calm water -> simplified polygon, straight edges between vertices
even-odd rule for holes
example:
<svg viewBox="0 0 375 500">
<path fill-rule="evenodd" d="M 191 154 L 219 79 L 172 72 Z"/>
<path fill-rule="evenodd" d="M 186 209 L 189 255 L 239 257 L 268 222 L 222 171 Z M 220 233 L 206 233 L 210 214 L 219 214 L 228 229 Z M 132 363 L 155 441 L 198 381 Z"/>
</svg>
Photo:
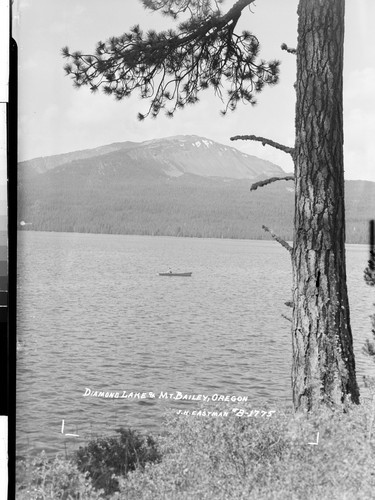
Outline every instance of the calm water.
<svg viewBox="0 0 375 500">
<path fill-rule="evenodd" d="M 86 388 L 99 391 L 174 392 L 209 395 L 218 394 L 245 396 L 252 400 L 290 401 L 291 324 L 280 315 L 290 313 L 284 302 L 291 299 L 291 268 L 288 253 L 275 242 L 261 241 L 205 239 L 29 232 L 19 232 L 18 331 L 17 396 L 17 441 L 19 454 L 32 450 L 56 451 L 77 445 L 85 436 L 111 433 L 119 425 L 135 427 L 148 432 L 159 432 L 163 413 L 167 407 L 178 407 L 178 402 L 158 400 L 101 399 L 83 396 Z M 349 245 L 347 249 L 348 277 L 358 376 L 374 373 L 374 367 L 361 352 L 365 338 L 369 336 L 374 291 L 364 283 L 362 276 L 368 258 L 366 245 Z M 193 271 L 192 278 L 158 277 L 158 272 L 168 270 L 168 266 L 177 271 Z M 64 436 L 61 432 L 62 418 L 65 422 L 64 432 L 80 434 L 80 438 Z"/>
</svg>

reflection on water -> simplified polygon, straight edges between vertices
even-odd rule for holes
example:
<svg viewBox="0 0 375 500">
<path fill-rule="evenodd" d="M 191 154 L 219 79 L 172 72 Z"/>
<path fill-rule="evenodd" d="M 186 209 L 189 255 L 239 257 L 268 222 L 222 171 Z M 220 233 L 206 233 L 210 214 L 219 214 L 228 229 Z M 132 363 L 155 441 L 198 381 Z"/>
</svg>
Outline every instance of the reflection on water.
<svg viewBox="0 0 375 500">
<path fill-rule="evenodd" d="M 54 233 L 20 232 L 19 239 L 18 323 L 17 404 L 17 431 L 18 453 L 24 453 L 27 448 L 57 451 L 84 437 L 110 433 L 121 425 L 158 433 L 164 411 L 185 403 L 155 398 L 143 401 L 84 397 L 86 389 L 102 391 L 162 392 L 211 395 L 216 394 L 247 396 L 250 400 L 290 401 L 291 334 L 289 322 L 281 316 L 291 314 L 284 302 L 290 300 L 291 271 L 288 253 L 274 242 L 256 241 Z M 348 279 L 358 372 L 360 377 L 374 367 L 360 351 L 364 341 L 369 334 L 374 293 L 362 280 L 367 258 L 367 246 L 348 245 Z M 193 271 L 192 278 L 159 277 L 158 273 L 169 268 L 178 271 Z M 63 418 L 66 433 L 80 434 L 80 438 L 66 438 L 60 433 Z M 194 408 L 196 402 L 184 402 Z"/>
</svg>

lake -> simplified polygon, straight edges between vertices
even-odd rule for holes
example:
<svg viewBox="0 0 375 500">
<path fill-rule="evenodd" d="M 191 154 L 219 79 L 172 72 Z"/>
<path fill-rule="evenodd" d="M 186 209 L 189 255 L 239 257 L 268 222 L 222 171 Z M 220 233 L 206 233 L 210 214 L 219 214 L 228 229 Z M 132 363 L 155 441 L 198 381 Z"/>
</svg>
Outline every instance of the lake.
<svg viewBox="0 0 375 500">
<path fill-rule="evenodd" d="M 111 235 L 20 231 L 18 243 L 18 269 L 17 440 L 17 455 L 44 450 L 49 453 L 73 448 L 91 436 L 111 434 L 119 426 L 130 426 L 146 432 L 159 432 L 165 409 L 181 407 L 182 402 L 157 397 L 162 393 L 198 395 L 224 395 L 256 401 L 290 402 L 291 341 L 290 324 L 282 315 L 290 316 L 290 309 L 283 304 L 291 298 L 291 266 L 288 252 L 274 241 L 263 241 Z M 374 375 L 375 365 L 361 351 L 365 339 L 370 337 L 371 326 L 369 317 L 374 311 L 375 291 L 364 283 L 363 270 L 367 263 L 369 248 L 365 245 L 347 245 L 348 284 L 358 377 L 360 383 L 364 374 Z M 157 272 L 168 271 L 169 267 L 176 271 L 193 271 L 192 278 L 160 277 Z M 109 398 L 85 396 L 90 391 L 109 392 L 127 395 L 133 392 L 133 398 Z M 190 408 L 198 404 L 189 400 Z"/>
</svg>

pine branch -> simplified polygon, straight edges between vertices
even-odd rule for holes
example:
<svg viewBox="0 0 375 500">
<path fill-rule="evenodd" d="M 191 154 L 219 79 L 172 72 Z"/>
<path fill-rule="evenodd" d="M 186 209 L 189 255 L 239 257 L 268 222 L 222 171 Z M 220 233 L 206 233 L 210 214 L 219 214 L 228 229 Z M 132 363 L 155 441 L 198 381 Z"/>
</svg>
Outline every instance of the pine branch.
<svg viewBox="0 0 375 500">
<path fill-rule="evenodd" d="M 269 232 L 273 239 L 279 243 L 286 249 L 290 252 L 288 253 L 292 253 L 293 250 L 291 246 L 284 240 L 280 237 L 276 235 L 273 231 L 266 226 L 264 225 L 262 225 L 262 229 L 266 231 L 267 232 Z"/>
<path fill-rule="evenodd" d="M 367 267 L 364 272 L 364 279 L 367 285 L 371 286 L 375 286 L 375 271 L 374 269 L 370 269 L 370 267 Z"/>
<path fill-rule="evenodd" d="M 234 141 L 235 140 L 249 140 L 261 142 L 263 146 L 268 145 L 289 154 L 294 155 L 294 148 L 288 147 L 286 146 L 266 138 L 253 135 L 242 135 L 240 136 L 235 136 L 230 138 L 230 140 Z"/>
<path fill-rule="evenodd" d="M 149 115 L 156 117 L 160 111 L 165 109 L 167 116 L 172 116 L 176 110 L 197 102 L 199 92 L 211 86 L 215 93 L 225 104 L 224 115 L 228 110 L 234 110 L 239 101 L 256 104 L 255 94 L 260 92 L 266 85 L 274 85 L 278 82 L 279 62 L 257 60 L 260 48 L 258 39 L 246 30 L 240 35 L 234 32 L 243 9 L 252 4 L 256 0 L 238 0 L 226 14 L 221 15 L 218 6 L 222 1 L 213 0 L 217 8 L 211 8 L 211 0 L 144 0 L 145 6 L 177 17 L 180 12 L 188 11 L 191 15 L 190 19 L 181 24 L 176 31 L 170 30 L 158 33 L 152 30 L 144 34 L 138 25 L 134 27 L 128 32 L 119 37 L 113 37 L 106 42 L 98 42 L 95 55 L 85 54 L 78 51 L 72 53 L 66 46 L 61 52 L 68 61 L 64 68 L 76 87 L 89 86 L 94 93 L 101 87 L 105 94 L 112 95 L 118 100 L 128 97 L 136 90 L 140 91 L 141 98 L 148 99 L 151 103 L 147 112 L 139 115 L 140 120 Z"/>
<path fill-rule="evenodd" d="M 220 14 L 219 6 L 224 0 L 214 0 L 215 8 L 214 10 L 211 6 L 211 0 L 142 0 L 144 7 L 156 11 L 161 11 L 161 13 L 174 19 L 176 19 L 180 14 L 188 11 L 191 16 L 199 16 L 210 15 L 215 12 Z"/>
<path fill-rule="evenodd" d="M 364 271 L 364 279 L 367 285 L 371 286 L 375 286 L 375 221 L 370 219 L 369 227 L 370 231 L 369 232 L 370 254 L 368 264 Z M 373 341 L 366 340 L 365 345 L 363 348 L 363 352 L 369 356 L 375 361 L 375 314 L 370 315 L 371 321 Z"/>
<path fill-rule="evenodd" d="M 367 285 L 371 286 L 375 286 L 375 242 L 374 240 L 375 238 L 374 231 L 375 233 L 374 226 L 375 225 L 374 221 L 370 221 L 370 257 L 367 266 L 364 271 L 364 279 Z"/>
<path fill-rule="evenodd" d="M 373 342 L 372 342 L 368 339 L 365 340 L 365 344 L 362 348 L 362 352 L 369 356 L 374 358 L 375 356 L 375 346 Z"/>
<path fill-rule="evenodd" d="M 294 180 L 294 175 L 289 175 L 291 176 L 279 177 L 272 177 L 255 183 L 251 185 L 250 190 L 250 191 L 254 191 L 255 190 L 259 187 L 262 187 L 271 183 L 281 180 L 289 181 L 290 180 Z"/>
<path fill-rule="evenodd" d="M 281 49 L 286 51 L 287 52 L 292 54 L 296 54 L 296 50 L 295 48 L 291 48 L 287 46 L 288 45 L 284 43 L 281 45 Z"/>
</svg>

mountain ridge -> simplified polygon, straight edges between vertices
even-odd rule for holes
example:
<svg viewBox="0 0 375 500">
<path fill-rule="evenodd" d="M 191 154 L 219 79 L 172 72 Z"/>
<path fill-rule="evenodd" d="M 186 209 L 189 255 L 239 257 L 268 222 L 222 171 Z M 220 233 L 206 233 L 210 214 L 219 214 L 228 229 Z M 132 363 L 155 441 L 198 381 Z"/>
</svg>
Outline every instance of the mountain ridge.
<svg viewBox="0 0 375 500">
<path fill-rule="evenodd" d="M 166 173 L 172 176 L 188 173 L 194 173 L 198 175 L 210 177 L 214 176 L 243 179 L 256 179 L 263 176 L 268 177 L 278 175 L 284 175 L 284 171 L 278 166 L 266 160 L 242 152 L 232 146 L 227 146 L 203 137 L 192 135 L 178 135 L 160 139 L 154 139 L 141 142 L 126 141 L 122 143 L 118 142 L 96 148 L 46 157 L 40 157 L 25 161 L 19 163 L 19 169 L 20 177 L 39 174 L 74 162 L 101 158 L 105 160 L 110 159 L 110 155 L 115 155 L 117 160 L 120 153 L 124 162 L 147 162 L 151 160 L 158 163 L 160 167 L 164 166 Z"/>
<path fill-rule="evenodd" d="M 267 177 L 285 176 L 285 172 L 278 167 L 263 161 L 249 167 L 250 157 L 230 147 L 196 136 L 173 136 L 168 139 L 148 141 L 141 143 L 118 143 L 86 151 L 84 158 L 70 155 L 51 161 L 48 169 L 37 163 L 24 165 L 18 183 L 19 223 L 26 222 L 21 228 L 45 231 L 65 231 L 102 233 L 166 235 L 170 236 L 269 239 L 262 229 L 263 224 L 273 229 L 284 240 L 293 239 L 294 181 L 275 182 L 250 193 L 250 185 Z M 375 215 L 375 183 L 367 181 L 346 181 L 346 223 L 347 243 L 366 243 L 368 236 L 368 221 Z"/>
</svg>

